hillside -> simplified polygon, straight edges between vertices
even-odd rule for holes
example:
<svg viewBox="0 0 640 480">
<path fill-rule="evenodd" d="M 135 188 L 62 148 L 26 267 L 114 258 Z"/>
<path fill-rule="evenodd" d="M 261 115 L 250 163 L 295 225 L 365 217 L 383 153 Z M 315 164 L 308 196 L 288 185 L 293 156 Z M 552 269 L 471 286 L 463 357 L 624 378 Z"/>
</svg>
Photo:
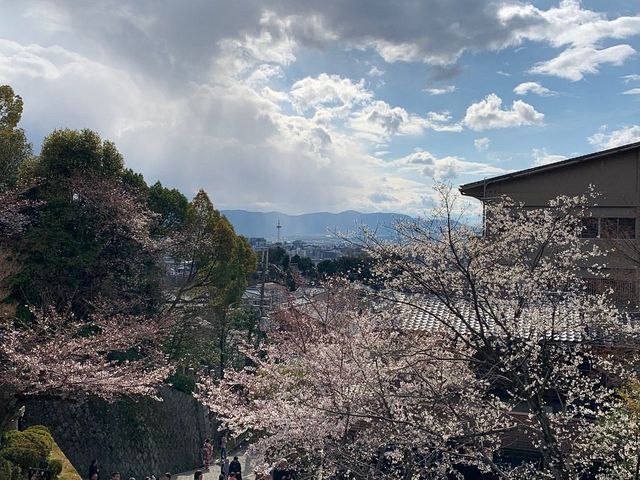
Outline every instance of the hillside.
<svg viewBox="0 0 640 480">
<path fill-rule="evenodd" d="M 222 212 L 234 226 L 236 232 L 247 237 L 264 237 L 270 239 L 276 238 L 277 232 L 276 226 L 279 221 L 282 226 L 281 233 L 282 238 L 320 237 L 330 235 L 335 231 L 343 233 L 356 232 L 363 226 L 373 229 L 377 229 L 379 236 L 383 237 L 392 235 L 389 227 L 399 220 L 405 220 L 411 218 L 405 215 L 390 213 L 363 213 L 355 211 L 347 211 L 339 213 L 320 212 L 297 215 L 290 215 L 278 212 L 251 212 L 243 210 L 223 210 Z"/>
</svg>

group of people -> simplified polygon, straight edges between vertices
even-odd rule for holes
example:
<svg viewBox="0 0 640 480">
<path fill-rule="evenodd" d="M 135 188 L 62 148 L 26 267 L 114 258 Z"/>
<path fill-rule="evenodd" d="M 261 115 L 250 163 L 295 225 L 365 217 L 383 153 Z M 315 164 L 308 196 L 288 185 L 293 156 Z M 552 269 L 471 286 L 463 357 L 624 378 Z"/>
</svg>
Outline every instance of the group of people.
<svg viewBox="0 0 640 480">
<path fill-rule="evenodd" d="M 99 471 L 98 462 L 95 460 L 93 460 L 89 469 L 89 480 L 99 480 Z M 142 477 L 146 480 L 172 480 L 172 474 L 168 472 L 160 476 L 159 478 L 153 475 Z M 112 472 L 109 480 L 123 480 L 120 472 Z M 133 477 L 130 477 L 129 480 L 137 480 Z"/>
<path fill-rule="evenodd" d="M 240 462 L 236 455 L 231 462 L 227 457 L 227 436 L 225 433 L 220 441 L 220 465 L 221 471 L 219 476 L 219 480 L 227 480 L 231 479 L 236 480 L 242 480 L 242 470 Z M 210 439 L 206 439 L 202 448 L 202 457 L 203 469 L 208 470 L 210 466 L 215 463 L 214 456 L 214 448 Z M 198 480 L 202 478 L 202 474 L 199 470 L 194 473 L 194 480 Z"/>
<path fill-rule="evenodd" d="M 242 467 L 237 455 L 230 461 L 227 457 L 227 437 L 225 434 L 220 441 L 220 472 L 218 480 L 242 480 Z M 256 472 L 256 480 L 297 480 L 298 477 L 295 469 L 289 468 L 286 459 L 281 459 L 270 472 L 262 474 Z M 203 480 L 204 475 L 203 471 L 208 471 L 210 467 L 216 463 L 214 456 L 214 448 L 210 439 L 206 439 L 202 448 L 202 470 L 195 470 L 193 480 Z M 92 461 L 89 471 L 89 480 L 101 480 L 99 477 L 99 470 L 97 460 Z M 172 480 L 172 473 L 165 473 L 158 478 L 153 475 L 147 476 L 142 480 Z M 119 472 L 113 472 L 110 477 L 110 480 L 124 480 Z M 137 480 L 132 477 L 128 480 Z"/>
</svg>

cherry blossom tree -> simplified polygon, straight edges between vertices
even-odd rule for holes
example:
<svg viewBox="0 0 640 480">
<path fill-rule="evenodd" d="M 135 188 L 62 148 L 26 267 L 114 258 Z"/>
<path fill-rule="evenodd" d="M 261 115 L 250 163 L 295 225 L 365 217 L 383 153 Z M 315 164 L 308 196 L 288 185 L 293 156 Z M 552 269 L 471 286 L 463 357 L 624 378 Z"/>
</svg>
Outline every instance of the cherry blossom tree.
<svg viewBox="0 0 640 480">
<path fill-rule="evenodd" d="M 32 318 L 24 322 L 6 316 L 0 323 L 0 394 L 4 401 L 0 410 L 0 432 L 4 429 L 22 403 L 29 397 L 45 396 L 77 400 L 87 396 L 95 396 L 110 401 L 125 395 L 155 396 L 156 389 L 172 371 L 159 346 L 169 322 L 153 318 L 120 314 L 103 315 L 96 312 L 86 319 L 79 320 L 69 311 L 60 312 L 50 308 L 33 312 Z"/>
<path fill-rule="evenodd" d="M 610 466 L 612 442 L 596 441 L 625 423 L 619 389 L 636 377 L 636 327 L 602 295 L 588 295 L 582 278 L 587 273 L 598 276 L 606 256 L 599 247 L 585 245 L 579 237 L 579 218 L 583 217 L 587 197 L 553 199 L 546 209 L 526 209 L 505 198 L 488 207 L 485 235 L 463 223 L 455 195 L 441 187 L 442 204 L 430 220 L 397 224 L 398 242 L 381 242 L 370 236 L 366 238 L 367 252 L 374 258 L 374 271 L 387 287 L 382 292 L 359 291 L 341 285 L 321 303 L 312 303 L 282 312 L 260 349 L 248 352 L 256 366 L 235 373 L 219 383 L 204 377 L 200 395 L 225 421 L 225 426 L 237 432 L 250 431 L 257 435 L 255 447 L 268 461 L 282 455 L 294 456 L 314 467 L 351 478 L 445 478 L 447 474 L 489 472 L 497 478 L 532 478 L 575 479 L 588 474 L 604 479 L 627 478 Z M 537 460 L 518 464 L 504 460 L 516 441 L 537 456 Z"/>
<path fill-rule="evenodd" d="M 0 433 L 4 430 L 27 398 L 35 396 L 49 396 L 77 399 L 90 395 L 110 400 L 123 395 L 154 395 L 157 388 L 172 370 L 161 350 L 165 334 L 172 324 L 171 318 L 146 310 L 145 315 L 133 314 L 148 297 L 128 281 L 107 285 L 103 281 L 99 295 L 84 296 L 81 301 L 92 307 L 87 315 L 78 315 L 68 306 L 55 304 L 44 290 L 38 293 L 39 305 L 25 305 L 31 310 L 16 312 L 15 278 L 24 274 L 24 251 L 17 247 L 25 231 L 42 221 L 41 211 L 49 206 L 47 202 L 32 194 L 42 186 L 35 182 L 30 186 L 24 186 L 19 190 L 5 190 L 0 195 Z M 138 278 L 138 268 L 143 269 L 160 254 L 160 246 L 148 234 L 153 217 L 120 182 L 105 178 L 73 176 L 65 180 L 71 206 L 77 213 L 74 218 L 90 218 L 92 237 L 85 239 L 87 247 L 99 250 L 100 264 L 109 273 L 109 277 Z M 50 289 L 56 290 L 56 276 L 50 276 Z M 78 221 L 76 231 L 81 231 L 82 224 Z"/>
</svg>

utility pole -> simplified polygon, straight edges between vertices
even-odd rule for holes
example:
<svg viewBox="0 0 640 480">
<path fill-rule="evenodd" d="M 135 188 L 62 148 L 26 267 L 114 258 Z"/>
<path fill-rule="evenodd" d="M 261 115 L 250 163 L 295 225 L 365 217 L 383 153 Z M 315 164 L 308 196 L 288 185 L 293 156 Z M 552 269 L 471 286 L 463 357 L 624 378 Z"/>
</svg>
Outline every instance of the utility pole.
<svg viewBox="0 0 640 480">
<path fill-rule="evenodd" d="M 264 299 L 265 289 L 266 275 L 268 270 L 269 256 L 269 248 L 267 245 L 262 251 L 262 261 L 263 265 L 262 270 L 262 279 L 260 293 L 260 314 L 262 320 L 264 317 Z"/>
</svg>

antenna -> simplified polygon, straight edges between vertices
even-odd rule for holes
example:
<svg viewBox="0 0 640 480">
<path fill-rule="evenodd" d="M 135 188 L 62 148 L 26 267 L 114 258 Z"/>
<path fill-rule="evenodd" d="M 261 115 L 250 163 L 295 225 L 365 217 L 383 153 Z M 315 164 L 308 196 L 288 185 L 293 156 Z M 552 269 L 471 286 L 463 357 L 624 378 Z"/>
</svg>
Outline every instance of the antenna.
<svg viewBox="0 0 640 480">
<path fill-rule="evenodd" d="M 280 243 L 280 231 L 282 227 L 281 223 L 280 225 L 280 221 L 279 219 L 276 227 L 277 229 L 277 243 Z"/>
</svg>

